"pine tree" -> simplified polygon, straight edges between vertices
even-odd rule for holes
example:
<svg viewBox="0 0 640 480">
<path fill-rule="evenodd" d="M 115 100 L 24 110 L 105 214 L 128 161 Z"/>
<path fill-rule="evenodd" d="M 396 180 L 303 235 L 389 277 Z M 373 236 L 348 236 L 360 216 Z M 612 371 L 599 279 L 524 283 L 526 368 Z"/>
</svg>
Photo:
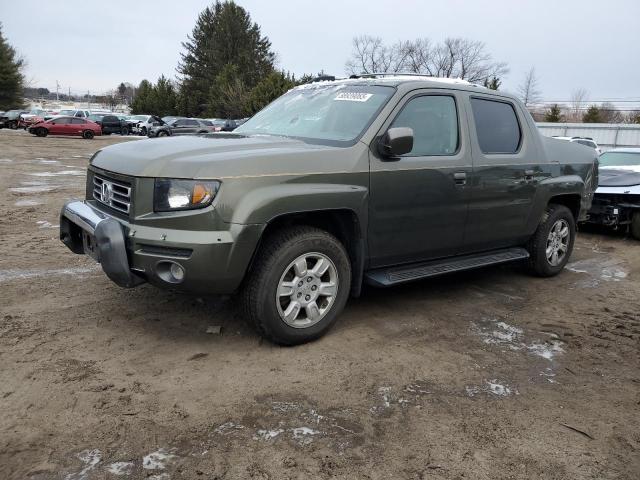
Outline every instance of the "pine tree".
<svg viewBox="0 0 640 480">
<path fill-rule="evenodd" d="M 24 63 L 22 59 L 18 58 L 15 49 L 9 45 L 2 34 L 2 24 L 0 24 L 0 110 L 4 111 L 22 107 L 23 103 L 24 83 L 24 77 L 22 73 L 22 68 Z"/>
<path fill-rule="evenodd" d="M 151 99 L 150 104 L 151 109 L 149 113 L 159 116 L 175 115 L 176 111 L 177 97 L 175 89 L 172 83 L 162 75 L 161 76 L 152 88 L 150 96 Z"/>
<path fill-rule="evenodd" d="M 279 71 L 274 71 L 262 80 L 251 90 L 247 103 L 248 114 L 251 115 L 257 112 L 274 100 L 285 93 L 296 85 L 294 77 Z"/>
<path fill-rule="evenodd" d="M 501 86 L 501 81 L 498 77 L 494 76 L 491 79 L 487 78 L 484 81 L 484 86 L 489 89 L 494 90 L 499 90 L 500 84 Z"/>
<path fill-rule="evenodd" d="M 210 90 L 209 105 L 208 111 L 211 116 L 218 118 L 241 118 L 247 116 L 247 103 L 250 91 L 249 90 L 239 74 L 239 66 L 232 64 L 227 64 L 216 78 Z"/>
<path fill-rule="evenodd" d="M 562 118 L 561 111 L 560 107 L 556 104 L 554 104 L 554 105 L 550 107 L 549 111 L 546 112 L 544 118 L 545 122 L 549 122 L 556 123 L 562 122 Z"/>
<path fill-rule="evenodd" d="M 132 114 L 151 114 L 151 102 L 152 86 L 150 82 L 146 79 L 141 81 L 137 90 L 135 96 L 131 105 L 131 110 Z"/>
<path fill-rule="evenodd" d="M 273 70 L 274 54 L 271 50 L 271 44 L 267 37 L 262 35 L 259 26 L 251 21 L 250 15 L 241 7 L 232 1 L 218 2 L 206 8 L 200 14 L 191 35 L 182 45 L 185 50 L 181 55 L 181 60 L 178 70 L 183 77 L 181 88 L 182 94 L 178 104 L 183 115 L 199 115 L 206 110 L 209 99 L 214 92 L 212 87 L 227 65 L 235 65 L 235 70 L 238 80 L 224 86 L 225 90 L 238 88 L 248 91 Z M 216 116 L 223 116 L 221 112 L 216 112 Z M 213 111 L 210 105 L 208 110 Z"/>
<path fill-rule="evenodd" d="M 588 108 L 587 112 L 583 115 L 583 123 L 600 123 L 603 121 L 600 110 L 597 106 L 593 105 Z"/>
</svg>

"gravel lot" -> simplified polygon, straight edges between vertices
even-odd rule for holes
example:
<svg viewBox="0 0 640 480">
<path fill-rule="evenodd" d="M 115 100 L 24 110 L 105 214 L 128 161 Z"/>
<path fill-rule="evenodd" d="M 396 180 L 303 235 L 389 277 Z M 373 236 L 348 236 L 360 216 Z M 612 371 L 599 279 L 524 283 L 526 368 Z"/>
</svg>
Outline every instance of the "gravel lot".
<svg viewBox="0 0 640 480">
<path fill-rule="evenodd" d="M 466 478 L 639 479 L 640 471 L 640 243 L 622 235 L 603 232 L 580 233 L 569 268 L 555 279 L 527 277 L 518 266 L 497 267 L 387 290 L 367 289 L 361 299 L 351 301 L 335 329 L 317 343 L 282 349 L 263 341 L 241 321 L 230 298 L 198 298 L 161 291 L 147 285 L 125 291 L 110 283 L 91 259 L 71 254 L 57 239 L 58 212 L 66 198 L 83 196 L 84 172 L 89 158 L 99 147 L 123 141 L 154 141 L 107 137 L 93 139 L 37 138 L 24 132 L 0 131 L 0 479 L 233 479 L 237 478 L 282 479 L 336 478 L 351 479 L 455 479 Z M 208 326 L 222 326 L 221 335 L 206 333 Z"/>
</svg>

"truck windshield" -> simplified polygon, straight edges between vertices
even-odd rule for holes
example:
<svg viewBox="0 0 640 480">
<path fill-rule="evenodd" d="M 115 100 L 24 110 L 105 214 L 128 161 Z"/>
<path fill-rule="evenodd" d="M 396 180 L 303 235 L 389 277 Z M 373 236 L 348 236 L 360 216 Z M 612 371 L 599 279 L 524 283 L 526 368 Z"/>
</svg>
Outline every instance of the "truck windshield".
<svg viewBox="0 0 640 480">
<path fill-rule="evenodd" d="M 331 85 L 312 85 L 295 88 L 277 99 L 240 126 L 234 131 L 247 135 L 259 134 L 292 137 L 313 143 L 341 146 L 353 145 L 370 124 L 395 91 L 394 87 L 333 84 Z"/>
<path fill-rule="evenodd" d="M 612 166 L 633 166 L 640 165 L 640 152 L 636 153 L 632 152 L 605 152 L 600 156 L 598 160 L 601 167 Z"/>
</svg>

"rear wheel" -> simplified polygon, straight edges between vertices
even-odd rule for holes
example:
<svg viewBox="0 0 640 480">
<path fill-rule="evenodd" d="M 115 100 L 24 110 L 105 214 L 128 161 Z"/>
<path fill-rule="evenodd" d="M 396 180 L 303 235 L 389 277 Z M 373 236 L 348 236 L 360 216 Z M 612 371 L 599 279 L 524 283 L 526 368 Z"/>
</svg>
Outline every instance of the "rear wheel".
<svg viewBox="0 0 640 480">
<path fill-rule="evenodd" d="M 145 135 L 147 135 L 147 129 L 144 125 L 141 129 L 141 135 L 147 136 Z"/>
<path fill-rule="evenodd" d="M 40 128 L 36 129 L 36 135 L 39 137 L 46 137 L 48 133 L 47 129 L 43 127 L 38 127 Z"/>
<path fill-rule="evenodd" d="M 85 139 L 93 139 L 94 137 L 94 132 L 90 130 L 85 130 L 84 132 L 83 130 L 82 137 Z"/>
<path fill-rule="evenodd" d="M 17 121 L 13 121 L 9 123 L 9 128 L 14 130 L 18 129 L 18 123 Z"/>
<path fill-rule="evenodd" d="M 349 296 L 351 280 L 351 267 L 346 250 L 337 238 L 325 231 L 313 227 L 299 226 L 278 232 L 267 239 L 260 250 L 242 293 L 245 314 L 261 335 L 278 344 L 293 345 L 317 339 L 330 329 L 343 309 Z"/>
<path fill-rule="evenodd" d="M 632 220 L 630 228 L 631 234 L 635 239 L 640 240 L 640 211 L 635 211 L 633 214 Z"/>
<path fill-rule="evenodd" d="M 575 239 L 575 222 L 572 212 L 564 205 L 549 204 L 536 231 L 529 241 L 527 246 L 530 256 L 528 263 L 529 270 L 536 275 L 544 277 L 553 276 L 557 274 L 564 268 L 570 257 Z"/>
</svg>

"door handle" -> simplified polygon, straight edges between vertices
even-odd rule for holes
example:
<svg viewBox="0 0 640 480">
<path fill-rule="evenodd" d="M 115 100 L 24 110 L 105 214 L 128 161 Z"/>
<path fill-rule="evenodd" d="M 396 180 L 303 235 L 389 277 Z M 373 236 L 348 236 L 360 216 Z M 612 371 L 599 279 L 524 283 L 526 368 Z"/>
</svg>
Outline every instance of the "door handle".
<svg viewBox="0 0 640 480">
<path fill-rule="evenodd" d="M 467 177 L 465 172 L 455 172 L 453 176 L 456 185 L 466 185 L 466 179 Z"/>
</svg>

